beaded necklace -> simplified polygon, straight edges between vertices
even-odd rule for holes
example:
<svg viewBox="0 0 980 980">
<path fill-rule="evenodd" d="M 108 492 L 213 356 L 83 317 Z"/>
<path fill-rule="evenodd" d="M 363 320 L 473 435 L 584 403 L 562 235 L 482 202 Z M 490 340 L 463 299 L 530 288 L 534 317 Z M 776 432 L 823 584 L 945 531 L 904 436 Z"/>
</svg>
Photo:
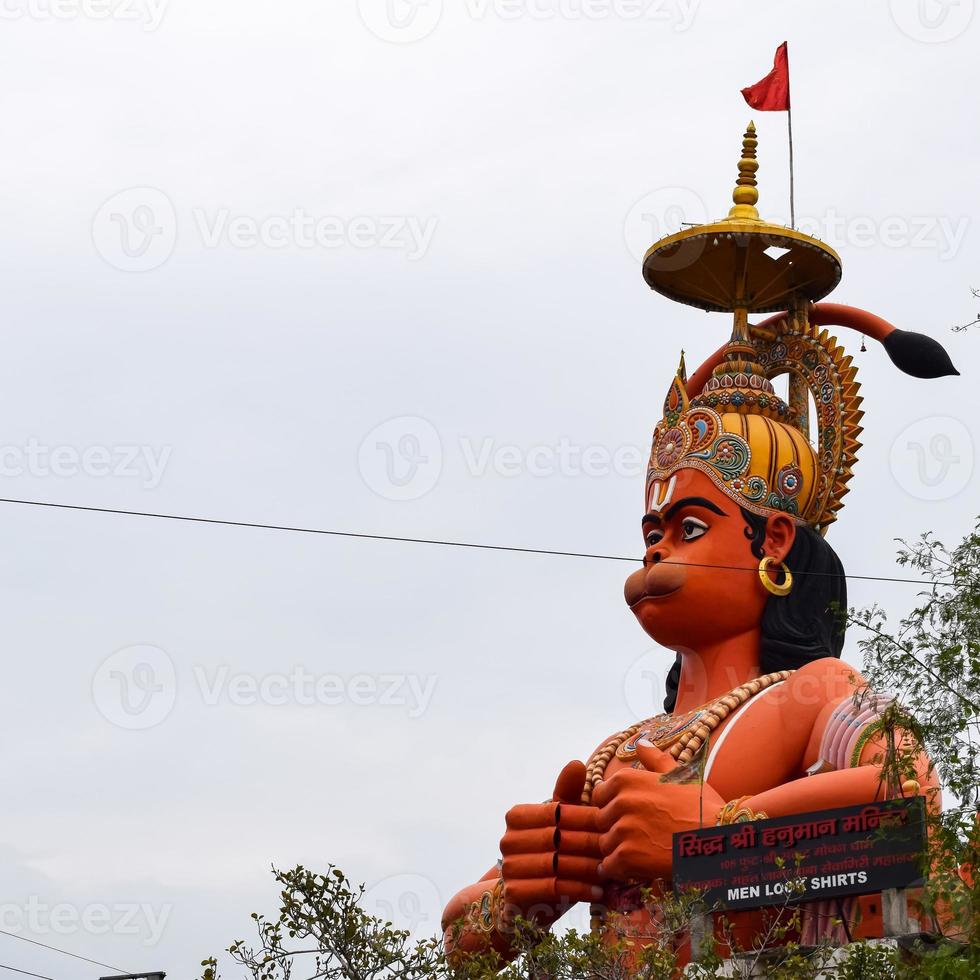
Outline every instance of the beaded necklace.
<svg viewBox="0 0 980 980">
<path fill-rule="evenodd" d="M 710 735 L 725 719 L 754 697 L 774 684 L 786 680 L 794 671 L 784 670 L 759 677 L 714 700 L 678 716 L 662 714 L 636 724 L 614 736 L 592 755 L 587 766 L 586 781 L 581 800 L 583 804 L 590 805 L 595 787 L 603 781 L 608 764 L 614 756 L 623 761 L 637 756 L 636 742 L 643 738 L 652 742 L 657 748 L 668 751 L 681 768 L 691 763 L 706 743 Z"/>
</svg>

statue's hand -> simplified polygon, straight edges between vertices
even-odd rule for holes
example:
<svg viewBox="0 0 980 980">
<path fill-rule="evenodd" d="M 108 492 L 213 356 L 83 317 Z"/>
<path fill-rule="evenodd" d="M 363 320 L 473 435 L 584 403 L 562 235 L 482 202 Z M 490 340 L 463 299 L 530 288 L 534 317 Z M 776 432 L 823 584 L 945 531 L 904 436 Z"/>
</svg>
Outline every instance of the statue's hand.
<svg viewBox="0 0 980 980">
<path fill-rule="evenodd" d="M 595 807 L 579 804 L 587 770 L 580 761 L 568 764 L 559 776 L 551 803 L 517 805 L 506 814 L 507 829 L 499 845 L 503 856 L 502 876 L 504 881 L 503 912 L 506 919 L 512 920 L 518 915 L 533 921 L 553 921 L 574 903 L 600 901 L 604 892 L 599 886 L 598 867 L 601 856 L 599 848 L 598 812 Z"/>
<path fill-rule="evenodd" d="M 709 785 L 700 783 L 686 784 L 660 782 L 660 773 L 670 771 L 676 764 L 672 758 L 644 739 L 637 744 L 637 754 L 645 769 L 623 769 L 596 787 L 593 797 L 599 809 L 600 846 L 602 858 L 599 873 L 604 880 L 649 882 L 655 878 L 670 878 L 672 861 L 672 837 L 675 832 L 713 825 L 724 801 Z"/>
</svg>

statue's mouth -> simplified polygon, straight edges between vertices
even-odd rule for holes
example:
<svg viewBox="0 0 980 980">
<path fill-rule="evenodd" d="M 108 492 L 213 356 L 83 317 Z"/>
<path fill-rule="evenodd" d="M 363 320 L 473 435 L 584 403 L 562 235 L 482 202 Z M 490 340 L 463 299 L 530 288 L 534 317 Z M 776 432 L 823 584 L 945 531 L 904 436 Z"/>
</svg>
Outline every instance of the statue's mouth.
<svg viewBox="0 0 980 980">
<path fill-rule="evenodd" d="M 629 577 L 625 589 L 625 598 L 630 608 L 634 609 L 644 601 L 663 599 L 677 592 L 683 585 L 686 577 L 683 569 L 677 565 L 652 565 Z"/>
<path fill-rule="evenodd" d="M 673 594 L 679 590 L 681 586 L 676 586 L 671 588 L 667 588 L 662 591 L 650 591 L 646 592 L 634 601 L 630 603 L 630 608 L 634 609 L 639 605 L 645 601 L 665 598 Z"/>
</svg>

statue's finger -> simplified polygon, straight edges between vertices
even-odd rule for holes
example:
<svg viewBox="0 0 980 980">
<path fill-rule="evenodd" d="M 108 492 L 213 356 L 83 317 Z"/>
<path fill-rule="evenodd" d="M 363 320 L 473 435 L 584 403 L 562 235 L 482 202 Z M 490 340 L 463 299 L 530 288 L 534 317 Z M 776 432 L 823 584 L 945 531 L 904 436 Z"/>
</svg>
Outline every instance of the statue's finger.
<svg viewBox="0 0 980 980">
<path fill-rule="evenodd" d="M 593 884 L 599 882 L 598 869 L 600 862 L 598 858 L 559 854 L 557 864 L 558 878 L 569 879 Z"/>
<path fill-rule="evenodd" d="M 602 900 L 604 896 L 604 889 L 598 885 L 567 879 L 559 879 L 556 883 L 556 892 L 559 898 L 574 902 L 597 902 Z"/>
<path fill-rule="evenodd" d="M 523 830 L 510 830 L 505 834 L 500 843 L 500 851 L 505 857 L 510 855 L 524 853 L 542 853 L 557 850 L 559 835 L 557 828 L 545 828 L 534 828 Z"/>
<path fill-rule="evenodd" d="M 508 829 L 519 830 L 546 827 L 556 827 L 558 806 L 552 802 L 541 804 L 524 804 L 513 807 L 506 815 L 506 822 Z"/>
<path fill-rule="evenodd" d="M 553 877 L 556 871 L 557 853 L 540 853 L 538 854 L 517 854 L 504 857 L 502 864 L 502 876 L 508 884 L 512 881 Z"/>
<path fill-rule="evenodd" d="M 560 854 L 592 856 L 597 856 L 601 854 L 599 843 L 601 835 L 598 831 L 569 831 L 562 829 L 559 833 L 559 839 L 557 849 Z"/>
<path fill-rule="evenodd" d="M 554 801 L 564 803 L 578 803 L 581 799 L 586 779 L 586 766 L 581 761 L 572 761 L 565 766 L 558 778 L 554 792 Z"/>
<path fill-rule="evenodd" d="M 597 829 L 599 811 L 596 806 L 568 805 L 562 804 L 559 809 L 558 818 L 558 825 L 561 830 L 587 831 Z"/>
<path fill-rule="evenodd" d="M 677 767 L 677 762 L 670 754 L 659 749 L 647 739 L 641 739 L 636 742 L 636 750 L 638 759 L 646 770 L 657 773 L 665 773 L 670 772 Z"/>
</svg>

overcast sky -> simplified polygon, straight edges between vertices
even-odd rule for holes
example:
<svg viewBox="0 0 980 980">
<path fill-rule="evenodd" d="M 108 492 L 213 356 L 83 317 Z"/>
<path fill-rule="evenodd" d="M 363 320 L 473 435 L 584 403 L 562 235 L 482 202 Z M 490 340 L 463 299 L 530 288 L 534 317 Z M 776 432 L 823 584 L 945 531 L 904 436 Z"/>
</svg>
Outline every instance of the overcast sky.
<svg viewBox="0 0 980 980">
<path fill-rule="evenodd" d="M 895 576 L 894 538 L 930 530 L 955 543 L 979 511 L 973 467 L 980 388 L 972 378 L 979 333 L 950 333 L 978 314 L 976 50 L 975 0 L 797 4 L 708 0 L 310 0 L 0 0 L 2 345 L 0 360 L 0 494 L 5 497 L 266 523 L 629 556 L 641 552 L 642 464 L 681 345 L 693 367 L 728 334 L 728 318 L 673 305 L 644 287 L 638 257 L 658 234 L 726 213 L 748 109 L 738 91 L 768 72 L 778 42 L 791 42 L 798 220 L 841 251 L 845 277 L 833 297 L 942 340 L 964 377 L 925 383 L 899 375 L 876 344 L 841 334 L 860 366 L 868 417 L 857 477 L 831 540 L 851 574 Z M 0 927 L 118 967 L 195 978 L 200 959 L 248 932 L 250 912 L 276 907 L 270 864 L 338 865 L 372 887 L 372 909 L 424 930 L 434 928 L 443 901 L 493 863 L 508 806 L 546 797 L 562 764 L 658 706 L 669 656 L 648 641 L 621 600 L 627 563 L 475 551 L 1 505 L 4 656 Z M 762 214 L 788 220 L 785 115 L 757 113 Z M 112 972 L 0 935 L 0 963 L 70 980 Z M 901 615 L 915 599 L 914 586 L 852 581 L 851 600 Z"/>
</svg>

